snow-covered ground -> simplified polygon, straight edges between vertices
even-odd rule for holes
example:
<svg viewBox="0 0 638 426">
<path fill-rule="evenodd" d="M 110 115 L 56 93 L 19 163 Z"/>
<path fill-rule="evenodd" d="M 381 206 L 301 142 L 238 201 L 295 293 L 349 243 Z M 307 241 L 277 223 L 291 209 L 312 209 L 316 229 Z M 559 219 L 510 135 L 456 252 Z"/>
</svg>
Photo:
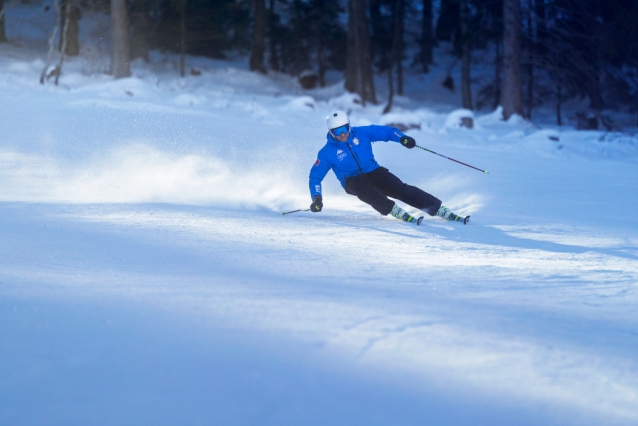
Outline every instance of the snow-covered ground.
<svg viewBox="0 0 638 426">
<path fill-rule="evenodd" d="M 117 81 L 97 72 L 96 52 L 66 62 L 59 86 L 37 82 L 46 60 L 45 36 L 10 25 L 32 15 L 16 7 L 7 13 L 8 32 L 15 42 L 0 49 L 0 424 L 13 425 L 329 425 L 610 425 L 638 424 L 638 229 L 636 188 L 638 181 L 638 140 L 630 134 L 608 134 L 498 119 L 498 112 L 478 114 L 474 130 L 459 128 L 454 103 L 427 100 L 428 90 L 443 96 L 437 83 L 427 87 L 424 77 L 409 77 L 409 89 L 391 115 L 381 116 L 382 105 L 362 108 L 337 85 L 305 92 L 286 76 L 250 74 L 243 63 L 188 58 L 188 66 L 200 70 L 202 75 L 178 78 L 173 57 L 154 52 L 150 65 L 135 61 L 132 78 Z M 377 160 L 401 178 L 441 198 L 447 206 L 474 219 L 467 227 L 428 217 L 420 228 L 381 216 L 343 191 L 331 173 L 324 182 L 324 212 L 281 215 L 283 211 L 309 207 L 308 172 L 325 140 L 325 115 L 336 108 L 350 111 L 354 125 L 401 123 L 421 126 L 408 132 L 421 146 L 489 171 L 487 175 L 418 149 L 408 150 L 393 142 L 375 145 Z"/>
</svg>

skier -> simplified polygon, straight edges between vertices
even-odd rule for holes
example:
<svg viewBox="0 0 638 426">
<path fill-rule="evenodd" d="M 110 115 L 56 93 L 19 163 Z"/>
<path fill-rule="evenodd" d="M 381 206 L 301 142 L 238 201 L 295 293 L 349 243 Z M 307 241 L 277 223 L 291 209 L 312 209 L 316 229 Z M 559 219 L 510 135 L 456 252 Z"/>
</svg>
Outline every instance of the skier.
<svg viewBox="0 0 638 426">
<path fill-rule="evenodd" d="M 371 142 L 390 141 L 397 142 L 410 149 L 416 146 L 415 139 L 392 127 L 374 125 L 359 127 L 351 127 L 348 115 L 341 111 L 336 111 L 327 116 L 327 126 L 329 130 L 326 144 L 319 152 L 316 160 L 310 172 L 309 184 L 312 201 L 310 208 L 311 212 L 320 212 L 323 208 L 321 183 L 328 171 L 332 169 L 347 193 L 356 196 L 362 201 L 370 205 L 381 214 L 385 216 L 389 214 L 404 221 L 420 223 L 422 218 L 416 219 L 387 197 L 395 198 L 432 216 L 439 216 L 445 219 L 467 223 L 469 217 L 458 216 L 446 207 L 441 205 L 441 200 L 418 188 L 404 183 L 386 168 L 380 166 L 374 158 Z"/>
</svg>

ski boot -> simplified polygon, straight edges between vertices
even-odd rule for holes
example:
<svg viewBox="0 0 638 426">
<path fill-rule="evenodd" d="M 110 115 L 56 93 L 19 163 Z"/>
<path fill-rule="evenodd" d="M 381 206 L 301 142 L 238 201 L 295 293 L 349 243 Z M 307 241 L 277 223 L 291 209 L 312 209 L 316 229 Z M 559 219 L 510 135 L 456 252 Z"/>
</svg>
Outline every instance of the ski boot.
<svg viewBox="0 0 638 426">
<path fill-rule="evenodd" d="M 416 218 L 412 216 L 396 204 L 395 204 L 393 208 L 392 207 L 391 215 L 398 219 L 411 223 L 415 223 L 420 226 L 422 219 L 423 221 L 423 217 Z"/>
<path fill-rule="evenodd" d="M 464 217 L 458 215 L 454 213 L 448 208 L 442 205 L 437 212 L 436 215 L 444 219 L 452 221 L 460 221 L 466 224 L 469 222 L 470 217 L 469 215 Z"/>
</svg>

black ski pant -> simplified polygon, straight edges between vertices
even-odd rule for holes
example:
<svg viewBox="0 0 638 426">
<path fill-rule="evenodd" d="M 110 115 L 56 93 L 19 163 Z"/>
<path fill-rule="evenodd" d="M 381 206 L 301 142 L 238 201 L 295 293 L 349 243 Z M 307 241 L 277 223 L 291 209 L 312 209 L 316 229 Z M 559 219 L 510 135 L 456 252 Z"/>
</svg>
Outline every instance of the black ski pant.
<svg viewBox="0 0 638 426">
<path fill-rule="evenodd" d="M 387 197 L 389 197 L 399 200 L 411 206 L 423 211 L 431 216 L 435 215 L 441 205 L 441 200 L 416 187 L 404 183 L 387 169 L 388 168 L 380 167 L 371 172 L 351 177 L 346 180 L 345 187 L 345 191 L 349 194 L 357 196 L 360 200 L 370 205 L 382 215 L 388 215 L 391 211 L 395 203 Z"/>
</svg>

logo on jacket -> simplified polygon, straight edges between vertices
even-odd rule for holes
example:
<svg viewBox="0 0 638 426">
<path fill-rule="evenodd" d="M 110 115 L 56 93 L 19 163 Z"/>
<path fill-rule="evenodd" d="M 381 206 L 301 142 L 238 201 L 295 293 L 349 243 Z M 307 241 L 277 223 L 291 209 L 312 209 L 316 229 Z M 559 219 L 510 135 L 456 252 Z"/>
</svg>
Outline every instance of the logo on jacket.
<svg viewBox="0 0 638 426">
<path fill-rule="evenodd" d="M 318 166 L 320 164 L 320 160 L 318 159 L 316 159 L 316 163 L 315 161 L 314 166 Z"/>
<path fill-rule="evenodd" d="M 341 161 L 347 156 L 347 153 L 340 149 L 338 149 L 336 153 L 337 155 L 338 160 Z"/>
<path fill-rule="evenodd" d="M 360 142 L 358 138 L 354 138 L 353 141 L 354 145 L 358 145 Z"/>
</svg>

